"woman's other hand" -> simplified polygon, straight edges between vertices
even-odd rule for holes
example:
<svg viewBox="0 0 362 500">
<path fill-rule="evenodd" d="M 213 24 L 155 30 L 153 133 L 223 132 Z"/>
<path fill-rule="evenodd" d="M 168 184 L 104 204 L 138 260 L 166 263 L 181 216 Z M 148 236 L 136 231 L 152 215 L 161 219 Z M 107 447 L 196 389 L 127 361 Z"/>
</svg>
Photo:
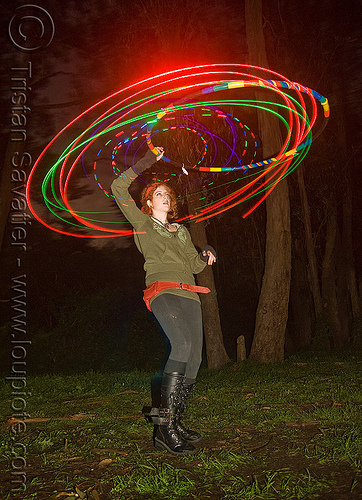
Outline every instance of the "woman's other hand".
<svg viewBox="0 0 362 500">
<path fill-rule="evenodd" d="M 211 265 L 216 262 L 216 253 L 214 249 L 210 245 L 206 245 L 201 251 L 201 259 L 209 265 Z"/>
</svg>

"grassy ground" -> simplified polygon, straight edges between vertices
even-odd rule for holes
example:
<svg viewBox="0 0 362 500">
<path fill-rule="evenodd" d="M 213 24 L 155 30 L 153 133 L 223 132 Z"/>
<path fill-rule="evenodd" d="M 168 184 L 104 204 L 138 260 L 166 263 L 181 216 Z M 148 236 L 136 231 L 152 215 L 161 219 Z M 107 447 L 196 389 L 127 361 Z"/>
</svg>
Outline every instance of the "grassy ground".
<svg viewBox="0 0 362 500">
<path fill-rule="evenodd" d="M 198 453 L 187 457 L 175 457 L 153 448 L 152 427 L 144 418 L 141 412 L 143 405 L 150 405 L 149 387 L 152 374 L 131 372 L 110 374 L 88 373 L 80 375 L 28 377 L 27 382 L 27 410 L 30 415 L 25 429 L 11 427 L 13 414 L 10 381 L 2 384 L 0 392 L 2 420 L 0 462 L 3 478 L 0 488 L 0 498 L 17 500 L 82 499 L 102 500 L 165 499 L 229 499 L 305 499 L 340 500 L 361 498 L 360 456 L 362 447 L 360 357 L 357 353 L 342 353 L 317 357 L 312 355 L 293 357 L 280 364 L 260 365 L 247 362 L 227 367 L 217 372 L 201 370 L 186 420 L 190 427 L 202 432 L 204 439 L 197 444 Z M 11 489 L 20 485 L 10 482 L 26 471 L 26 490 L 15 494 Z"/>
</svg>

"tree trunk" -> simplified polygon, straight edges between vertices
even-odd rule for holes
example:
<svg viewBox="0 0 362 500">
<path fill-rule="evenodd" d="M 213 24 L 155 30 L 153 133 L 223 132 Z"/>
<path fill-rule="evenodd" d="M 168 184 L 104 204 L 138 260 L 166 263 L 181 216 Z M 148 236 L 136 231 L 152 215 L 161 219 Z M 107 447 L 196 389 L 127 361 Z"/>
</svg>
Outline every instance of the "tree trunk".
<svg viewBox="0 0 362 500">
<path fill-rule="evenodd" d="M 196 276 L 197 285 L 208 287 L 212 293 L 204 294 L 200 294 L 203 316 L 204 335 L 205 339 L 207 361 L 209 369 L 218 369 L 230 362 L 224 346 L 219 314 L 218 304 L 214 280 L 213 271 L 211 266 L 207 266 L 204 270 Z M 197 247 L 202 248 L 208 244 L 204 222 L 190 224 L 190 232 L 194 243 Z"/>
<path fill-rule="evenodd" d="M 267 217 L 266 230 L 265 269 L 256 316 L 255 332 L 250 355 L 251 359 L 263 362 L 271 362 L 283 360 L 290 288 L 291 254 L 290 213 L 288 187 L 286 178 L 270 193 L 266 200 Z M 246 18 L 246 33 L 249 57 L 249 63 L 268 67 L 262 23 L 262 5 L 261 0 L 246 0 L 245 6 Z M 273 115 L 266 116 L 266 112 L 258 111 L 259 131 L 263 146 L 263 154 L 266 158 L 279 151 L 282 143 L 278 119 Z"/>
<path fill-rule="evenodd" d="M 335 343 L 338 346 L 346 346 L 350 341 L 350 335 L 352 324 L 352 311 L 349 297 L 347 281 L 347 263 L 345 258 L 345 254 L 342 241 L 341 232 L 337 223 L 336 239 L 334 252 L 335 256 L 335 264 L 334 268 L 335 272 L 335 284 L 338 308 L 338 313 L 341 327 L 339 332 L 338 338 Z"/>
<path fill-rule="evenodd" d="M 323 313 L 322 299 L 321 294 L 319 281 L 317 259 L 316 257 L 312 231 L 310 212 L 306 190 L 304 180 L 303 169 L 303 165 L 300 165 L 297 169 L 297 175 L 299 191 L 301 199 L 303 221 L 305 233 L 305 242 L 308 261 L 308 277 L 313 299 L 315 315 L 317 321 L 322 317 Z"/>
<path fill-rule="evenodd" d="M 329 206 L 327 222 L 326 233 L 326 246 L 322 266 L 322 295 L 326 321 L 328 322 L 329 332 L 329 337 L 332 342 L 334 347 L 343 347 L 348 341 L 345 334 L 345 330 L 342 326 L 341 320 L 339 312 L 339 308 L 336 285 L 335 258 L 335 253 L 337 233 L 337 216 L 335 204 L 332 201 Z"/>
<path fill-rule="evenodd" d="M 255 329 L 250 358 L 262 362 L 269 362 L 280 361 L 284 359 L 284 348 L 286 327 L 288 316 L 288 309 L 290 286 L 291 258 L 291 243 L 288 189 L 285 180 L 266 199 L 267 210 L 265 268 L 262 286 L 256 316 Z"/>
<path fill-rule="evenodd" d="M 207 361 L 209 369 L 218 369 L 230 362 L 230 360 L 225 350 L 219 314 L 219 310 L 215 286 L 212 266 L 207 266 L 204 270 L 196 276 L 196 280 L 199 285 L 208 287 L 212 293 L 204 294 L 200 294 L 203 317 L 204 336 L 205 340 Z M 190 164 L 192 161 L 192 153 L 197 151 L 201 154 L 200 146 L 199 142 L 193 140 L 181 133 L 175 141 L 168 143 L 164 145 L 168 152 L 175 152 L 175 156 L 185 158 Z M 196 223 L 190 223 L 190 232 L 194 244 L 201 249 L 208 244 L 204 221 Z M 185 190 L 187 194 L 187 200 L 188 212 L 191 214 L 196 213 L 195 196 L 194 192 L 200 189 L 201 183 L 191 182 L 184 176 L 183 181 Z M 187 156 L 191 153 L 191 157 Z"/>
<path fill-rule="evenodd" d="M 348 291 L 350 298 L 353 320 L 354 322 L 358 322 L 361 317 L 361 308 L 357 284 L 353 255 L 352 221 L 352 193 L 349 178 L 346 182 L 346 187 L 343 200 L 343 253 L 346 265 L 346 276 Z"/>
<path fill-rule="evenodd" d="M 290 299 L 290 316 L 288 324 L 290 325 L 288 339 L 292 349 L 299 349 L 308 347 L 311 343 L 313 327 L 314 325 L 313 300 L 311 296 L 307 278 L 308 270 L 306 263 L 307 258 L 305 252 L 303 242 L 298 239 L 295 239 L 293 247 L 292 275 Z"/>
</svg>

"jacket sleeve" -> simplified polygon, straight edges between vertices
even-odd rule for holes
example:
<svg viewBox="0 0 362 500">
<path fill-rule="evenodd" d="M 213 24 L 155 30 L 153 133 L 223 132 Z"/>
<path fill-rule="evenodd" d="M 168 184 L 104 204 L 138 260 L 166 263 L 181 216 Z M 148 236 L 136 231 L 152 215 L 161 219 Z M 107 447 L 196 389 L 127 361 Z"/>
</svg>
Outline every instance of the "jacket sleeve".
<svg viewBox="0 0 362 500">
<path fill-rule="evenodd" d="M 137 177 L 137 173 L 134 172 L 138 168 L 145 170 L 151 166 L 155 161 L 155 156 L 150 150 L 134 167 L 128 169 L 117 177 L 111 184 L 111 191 L 118 206 L 126 218 L 136 230 L 143 224 L 147 216 L 139 209 L 130 194 L 128 189 L 131 184 Z"/>
<path fill-rule="evenodd" d="M 186 231 L 186 237 L 185 252 L 189 261 L 191 269 L 193 274 L 197 274 L 201 272 L 205 268 L 207 264 L 200 258 L 200 254 L 197 251 L 191 239 L 189 231 L 185 227 Z"/>
</svg>

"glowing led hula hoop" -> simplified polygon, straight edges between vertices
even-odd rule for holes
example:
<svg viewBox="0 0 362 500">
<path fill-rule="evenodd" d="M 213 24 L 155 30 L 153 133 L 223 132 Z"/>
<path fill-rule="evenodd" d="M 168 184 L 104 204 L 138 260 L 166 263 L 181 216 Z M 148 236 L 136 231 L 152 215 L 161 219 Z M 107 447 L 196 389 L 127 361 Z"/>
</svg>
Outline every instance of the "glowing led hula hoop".
<svg viewBox="0 0 362 500">
<path fill-rule="evenodd" d="M 146 182 L 152 179 L 168 180 L 188 173 L 201 184 L 203 194 L 195 192 L 197 211 L 182 219 L 198 221 L 212 217 L 247 200 L 255 200 L 244 216 L 256 208 L 285 176 L 289 174 L 302 160 L 311 144 L 324 128 L 329 116 L 329 106 L 326 98 L 309 88 L 288 80 L 278 73 L 254 66 L 231 64 L 214 64 L 179 69 L 151 77 L 124 88 L 93 105 L 73 120 L 50 141 L 33 166 L 27 185 L 27 201 L 32 214 L 45 226 L 59 233 L 83 238 L 104 238 L 128 235 L 132 232 L 120 222 L 118 209 L 110 192 L 110 184 L 126 167 L 135 163 L 148 146 L 156 154 L 154 141 L 162 141 L 176 132 L 188 134 L 198 143 L 199 157 L 187 162 L 188 151 L 183 152 L 185 157 L 171 158 L 165 155 L 150 171 L 142 174 Z M 255 135 L 240 116 L 259 109 L 279 118 L 283 135 L 283 147 L 270 159 L 257 158 L 258 144 Z M 263 89 L 272 100 L 256 100 L 249 97 L 248 89 Z M 41 186 L 43 203 L 35 200 L 37 186 Z M 216 126 L 228 131 L 228 139 L 212 128 Z M 70 142 L 68 146 L 60 147 L 66 136 Z M 226 176 L 224 180 L 214 182 L 214 176 Z M 213 191 L 212 202 L 205 193 Z M 318 109 L 324 110 L 321 117 Z"/>
<path fill-rule="evenodd" d="M 205 95 L 223 90 L 250 87 L 260 87 L 272 89 L 279 88 L 286 88 L 310 94 L 319 101 L 323 108 L 326 121 L 329 116 L 329 105 L 327 99 L 313 90 L 295 83 L 284 81 L 267 80 L 267 81 L 257 80 L 259 81 L 235 81 L 227 82 L 211 86 L 201 90 L 201 94 Z M 205 166 L 198 169 L 201 171 L 210 171 L 217 172 L 237 170 L 242 170 L 269 165 L 277 160 L 277 158 L 272 158 L 261 162 L 257 162 L 247 165 L 242 165 L 230 167 L 223 167 Z M 148 134 L 150 134 L 156 123 L 166 115 L 178 108 L 176 104 L 171 104 L 157 115 L 156 119 L 148 122 Z M 296 147 L 283 153 L 284 159 L 296 154 L 300 151 L 310 145 L 311 140 L 307 139 Z M 158 153 L 149 138 L 147 142 L 150 149 L 157 155 Z M 303 138 L 310 132 L 312 125 L 310 125 Z M 192 97 L 197 97 L 198 93 L 192 95 Z M 166 157 L 164 157 L 165 161 L 171 161 Z M 322 133 L 322 128 L 318 134 Z M 324 130 L 326 122 L 323 127 Z"/>
</svg>

